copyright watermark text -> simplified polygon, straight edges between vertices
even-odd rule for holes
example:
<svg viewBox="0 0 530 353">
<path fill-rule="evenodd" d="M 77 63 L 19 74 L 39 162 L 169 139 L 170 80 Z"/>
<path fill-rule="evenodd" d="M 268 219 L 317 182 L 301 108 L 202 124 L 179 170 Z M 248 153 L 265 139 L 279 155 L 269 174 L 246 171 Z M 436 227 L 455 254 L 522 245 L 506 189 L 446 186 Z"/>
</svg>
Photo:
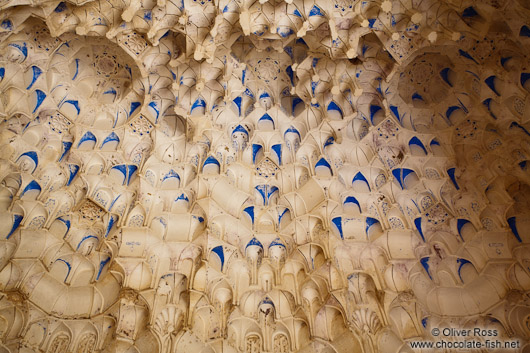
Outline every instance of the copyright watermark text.
<svg viewBox="0 0 530 353">
<path fill-rule="evenodd" d="M 505 340 L 501 339 L 498 331 L 494 329 L 488 329 L 476 328 L 468 329 L 446 328 L 432 328 L 431 333 L 434 339 L 433 341 L 424 340 L 420 341 L 410 341 L 409 344 L 412 349 L 463 349 L 467 350 L 478 349 L 486 349 L 490 351 L 500 349 L 512 349 L 516 350 L 521 348 L 521 342 L 518 340 Z"/>
</svg>

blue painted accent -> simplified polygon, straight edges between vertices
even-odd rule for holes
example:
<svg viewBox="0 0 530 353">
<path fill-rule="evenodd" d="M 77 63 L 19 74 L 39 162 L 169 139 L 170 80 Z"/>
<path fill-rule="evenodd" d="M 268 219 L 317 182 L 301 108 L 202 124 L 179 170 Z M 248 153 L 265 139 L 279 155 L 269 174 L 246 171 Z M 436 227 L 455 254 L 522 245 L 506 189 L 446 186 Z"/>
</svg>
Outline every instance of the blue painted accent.
<svg viewBox="0 0 530 353">
<path fill-rule="evenodd" d="M 65 219 L 61 217 L 58 217 L 57 220 L 62 221 L 60 222 L 64 223 L 67 228 L 67 230 L 63 237 L 65 237 L 68 233 L 70 229 L 71 225 L 71 221 L 69 219 Z"/>
<path fill-rule="evenodd" d="M 309 17 L 314 16 L 324 16 L 321 9 L 315 5 L 314 4 L 309 13 Z"/>
<path fill-rule="evenodd" d="M 123 165 L 117 165 L 111 168 L 111 170 L 117 170 L 122 173 L 123 177 L 123 184 L 127 183 L 126 182 L 127 176 L 127 169 L 126 165 L 122 164 Z"/>
<path fill-rule="evenodd" d="M 520 80 L 522 86 L 524 87 L 525 83 L 530 79 L 530 73 L 521 73 Z"/>
<path fill-rule="evenodd" d="M 328 146 L 333 144 L 334 143 L 334 139 L 333 136 L 330 136 L 325 142 L 323 146 L 324 149 Z"/>
<path fill-rule="evenodd" d="M 516 224 L 516 217 L 510 217 L 512 218 L 508 218 L 507 221 L 509 225 L 512 232 L 516 238 L 521 244 L 522 242 L 522 240 L 517 229 Z"/>
<path fill-rule="evenodd" d="M 477 64 L 479 64 L 470 54 L 465 51 L 461 49 L 459 49 L 459 54 L 464 57 L 475 62 Z"/>
<path fill-rule="evenodd" d="M 24 41 L 23 45 L 18 44 L 16 43 L 12 43 L 8 45 L 12 47 L 13 47 L 17 49 L 23 54 L 24 58 L 27 58 L 28 54 L 28 51 L 26 43 Z"/>
<path fill-rule="evenodd" d="M 419 146 L 424 152 L 427 156 L 427 151 L 425 147 L 419 138 L 415 136 L 409 140 L 409 147 L 413 145 Z"/>
<path fill-rule="evenodd" d="M 293 13 L 294 15 L 299 17 L 302 18 L 302 17 L 301 13 L 297 10 L 299 9 L 295 9 Z"/>
<path fill-rule="evenodd" d="M 39 162 L 38 155 L 35 151 L 29 151 L 22 154 L 18 157 L 17 161 L 22 157 L 26 156 L 28 157 L 34 162 L 35 166 L 32 171 L 32 174 L 38 166 Z"/>
<path fill-rule="evenodd" d="M 104 237 L 107 238 L 117 218 L 116 216 L 111 216 L 107 225 L 106 231 Z"/>
<path fill-rule="evenodd" d="M 526 25 L 523 25 L 520 30 L 519 36 L 524 37 L 530 37 L 530 27 Z"/>
<path fill-rule="evenodd" d="M 282 29 L 279 27 L 277 28 L 277 32 L 282 38 L 286 38 L 290 35 L 294 34 L 294 31 L 291 29 L 290 28 Z"/>
<path fill-rule="evenodd" d="M 379 224 L 379 221 L 376 219 L 371 217 L 367 217 L 366 220 L 366 226 L 365 230 L 368 237 L 368 232 L 371 227 L 376 224 Z"/>
<path fill-rule="evenodd" d="M 374 25 L 377 19 L 373 18 L 375 19 L 368 19 L 369 24 L 369 28 L 374 28 Z"/>
<path fill-rule="evenodd" d="M 421 322 L 422 322 L 422 325 L 425 329 L 427 326 L 428 318 L 423 318 Z"/>
<path fill-rule="evenodd" d="M 525 128 L 518 123 L 516 122 L 512 122 L 510 126 L 510 129 L 514 127 L 516 127 L 522 130 L 523 130 L 523 131 L 526 135 L 530 136 L 530 132 Z"/>
<path fill-rule="evenodd" d="M 179 181 L 181 180 L 179 174 L 174 171 L 172 168 L 167 174 L 163 177 L 162 182 L 166 180 L 171 178 L 175 178 L 179 180 Z"/>
<path fill-rule="evenodd" d="M 151 21 L 152 19 L 152 15 L 151 11 L 146 11 L 144 14 L 143 18 L 147 21 Z"/>
<path fill-rule="evenodd" d="M 287 208 L 285 208 L 278 216 L 278 223 L 281 223 L 281 221 L 284 216 L 288 211 L 289 213 L 289 209 Z"/>
<path fill-rule="evenodd" d="M 223 8 L 222 13 L 225 13 L 229 11 L 228 5 L 227 5 Z"/>
<path fill-rule="evenodd" d="M 425 242 L 425 239 L 423 231 L 421 225 L 421 221 L 422 221 L 421 217 L 419 217 L 414 220 L 414 223 L 417 229 L 421 236 L 423 241 Z"/>
<path fill-rule="evenodd" d="M 478 15 L 478 14 L 474 8 L 473 7 L 469 7 L 463 10 L 462 17 L 467 18 L 474 17 Z"/>
<path fill-rule="evenodd" d="M 503 65 L 503 68 L 507 61 L 509 61 L 512 57 L 510 56 L 508 57 L 501 57 L 501 60 L 500 60 L 502 67 Z"/>
<path fill-rule="evenodd" d="M 273 240 L 270 244 L 268 248 L 270 249 L 271 248 L 274 246 L 279 246 L 285 248 L 287 247 L 282 243 L 280 238 L 277 238 Z"/>
<path fill-rule="evenodd" d="M 254 164 L 256 162 L 256 158 L 258 153 L 262 148 L 262 146 L 257 144 L 252 144 L 252 159 Z"/>
<path fill-rule="evenodd" d="M 104 145 L 109 142 L 116 141 L 119 143 L 120 141 L 119 137 L 113 132 L 110 135 L 105 138 L 102 144 L 101 148 L 103 148 Z"/>
<path fill-rule="evenodd" d="M 424 100 L 422 96 L 419 93 L 415 92 L 412 96 L 412 100 L 416 99 L 424 101 L 422 100 Z"/>
<path fill-rule="evenodd" d="M 259 99 L 270 98 L 270 96 L 268 92 L 263 92 L 259 97 Z"/>
<path fill-rule="evenodd" d="M 375 79 L 379 82 L 377 87 L 376 89 L 378 93 L 382 96 L 383 96 L 382 87 L 381 89 L 381 84 L 382 80 L 381 77 L 379 77 Z"/>
<path fill-rule="evenodd" d="M 442 78 L 449 86 L 453 87 L 453 86 L 449 80 L 449 74 L 450 68 L 449 67 L 442 69 L 440 72 L 440 74 Z"/>
<path fill-rule="evenodd" d="M 272 151 L 274 151 L 277 156 L 280 167 L 282 164 L 282 145 L 280 144 L 276 144 L 271 147 Z"/>
<path fill-rule="evenodd" d="M 490 89 L 498 96 L 500 96 L 500 95 L 495 86 L 495 80 L 496 76 L 494 75 L 493 75 L 484 80 L 486 81 L 485 82 Z"/>
<path fill-rule="evenodd" d="M 121 194 L 119 195 L 113 200 L 112 201 L 110 204 L 109 208 L 109 212 L 110 212 L 115 204 L 122 195 Z"/>
<path fill-rule="evenodd" d="M 249 97 L 254 98 L 254 95 L 250 89 L 246 88 L 244 92 L 244 94 L 248 96 Z"/>
<path fill-rule="evenodd" d="M 75 164 L 68 164 L 69 176 L 68 183 L 67 181 L 67 186 L 70 186 L 72 182 L 76 176 L 80 168 L 81 167 Z"/>
<path fill-rule="evenodd" d="M 371 190 L 370 186 L 367 180 L 361 172 L 358 172 L 354 177 L 352 181 L 352 185 L 355 181 L 364 181 L 367 185 L 369 189 L 370 192 Z"/>
<path fill-rule="evenodd" d="M 4 67 L 0 67 L 0 79 L 3 79 L 5 75 L 5 69 Z"/>
<path fill-rule="evenodd" d="M 274 127 L 274 122 L 272 118 L 266 113 L 258 120 L 261 121 L 271 121 L 273 124 L 273 129 Z"/>
<path fill-rule="evenodd" d="M 250 218 L 253 225 L 254 223 L 254 206 L 250 206 L 246 208 L 243 210 Z"/>
<path fill-rule="evenodd" d="M 480 77 L 475 73 L 469 70 L 466 70 L 465 72 L 470 74 L 476 78 L 476 79 L 480 80 Z"/>
<path fill-rule="evenodd" d="M 330 111 L 338 111 L 341 115 L 342 118 L 343 114 L 343 113 L 341 108 L 333 101 L 331 101 L 328 106 L 327 109 L 328 113 Z"/>
<path fill-rule="evenodd" d="M 200 97 L 198 97 L 192 105 L 190 113 L 191 112 L 193 112 L 196 108 L 203 107 L 201 108 L 206 108 L 206 102 Z"/>
<path fill-rule="evenodd" d="M 71 267 L 70 263 L 63 259 L 58 259 L 56 260 L 55 261 L 55 262 L 59 261 L 65 263 L 68 269 L 67 275 L 65 277 L 64 282 L 65 282 L 69 275 L 71 271 Z"/>
<path fill-rule="evenodd" d="M 367 45 L 365 43 L 362 48 L 362 55 L 364 56 L 367 50 L 371 48 Z"/>
<path fill-rule="evenodd" d="M 458 98 L 457 99 L 460 104 L 460 106 L 462 109 L 466 114 L 470 112 L 469 111 L 463 102 Z"/>
<path fill-rule="evenodd" d="M 76 58 L 75 60 L 76 70 L 74 75 L 72 79 L 73 80 L 75 80 L 78 75 L 79 71 L 79 61 L 81 60 Z"/>
<path fill-rule="evenodd" d="M 262 197 L 265 206 L 266 202 L 267 204 L 267 200 L 266 193 L 267 185 L 257 185 L 255 188 L 260 194 Z"/>
<path fill-rule="evenodd" d="M 189 202 L 189 200 L 187 196 L 183 193 L 174 200 L 177 201 L 183 200 L 187 202 Z"/>
<path fill-rule="evenodd" d="M 415 174 L 415 172 L 413 170 L 405 168 L 397 168 L 392 171 L 393 176 L 397 179 L 402 189 L 404 189 L 404 182 L 407 176 L 411 174 Z"/>
<path fill-rule="evenodd" d="M 317 65 L 319 61 L 319 58 L 313 58 L 312 61 L 312 66 L 314 69 Z"/>
<path fill-rule="evenodd" d="M 247 135 L 248 137 L 248 132 L 242 125 L 238 125 L 232 132 L 232 134 L 236 133 L 237 132 L 241 132 Z"/>
<path fill-rule="evenodd" d="M 128 165 L 127 167 L 128 173 L 127 184 L 128 186 L 133 176 L 136 172 L 138 169 L 139 168 L 135 165 Z"/>
<path fill-rule="evenodd" d="M 359 209 L 359 212 L 361 212 L 361 208 L 360 204 L 357 199 L 353 196 L 348 196 L 343 203 L 344 205 L 348 203 L 352 203 L 357 205 Z"/>
<path fill-rule="evenodd" d="M 293 99 L 292 112 L 292 114 L 294 117 L 296 106 L 297 108 L 298 104 L 304 104 L 303 100 L 301 98 L 297 97 Z"/>
<path fill-rule="evenodd" d="M 36 66 L 32 66 L 32 80 L 30 84 L 26 87 L 26 90 L 28 90 L 33 86 L 36 81 L 40 76 L 42 74 L 42 70 L 38 67 Z"/>
<path fill-rule="evenodd" d="M 344 239 L 342 227 L 342 217 L 336 217 L 332 219 L 332 223 L 336 226 L 339 232 L 341 239 Z"/>
<path fill-rule="evenodd" d="M 4 19 L 0 25 L 1 28 L 6 30 L 11 31 L 13 30 L 13 24 L 10 19 Z"/>
<path fill-rule="evenodd" d="M 110 256 L 106 259 L 102 261 L 101 261 L 99 266 L 98 273 L 96 279 L 96 280 L 100 280 L 99 279 L 101 275 L 102 271 L 106 264 L 110 262 L 111 257 Z"/>
<path fill-rule="evenodd" d="M 245 247 L 246 250 L 249 246 L 257 246 L 263 249 L 263 245 L 262 244 L 257 238 L 253 237 L 247 244 Z"/>
<path fill-rule="evenodd" d="M 13 223 L 12 227 L 10 231 L 6 236 L 6 239 L 9 239 L 16 230 L 22 221 L 23 220 L 23 216 L 22 215 L 14 214 L 13 217 Z"/>
<path fill-rule="evenodd" d="M 520 162 L 519 165 L 521 169 L 521 170 L 526 171 L 527 169 L 527 161 L 522 161 L 524 162 Z"/>
<path fill-rule="evenodd" d="M 148 107 L 152 109 L 155 113 L 156 119 L 157 122 L 160 114 L 160 110 L 157 103 L 158 102 L 152 101 L 148 104 Z M 196 101 L 192 107 L 192 111 L 193 111 L 195 104 L 198 101 Z M 204 105 L 205 107 L 205 102 Z"/>
<path fill-rule="evenodd" d="M 488 110 L 491 116 L 495 119 L 496 119 L 496 117 L 491 111 L 490 104 L 491 106 L 492 98 L 487 98 L 489 99 L 484 100 L 482 103 Z"/>
<path fill-rule="evenodd" d="M 440 146 L 440 143 L 435 139 L 433 139 L 430 144 L 431 146 L 436 145 Z"/>
<path fill-rule="evenodd" d="M 287 133 L 294 133 L 298 135 L 299 139 L 301 139 L 301 136 L 299 132 L 295 127 L 292 126 L 290 127 L 286 130 L 284 134 L 284 138 Z"/>
<path fill-rule="evenodd" d="M 267 199 L 269 200 L 272 195 L 276 192 L 280 190 L 275 186 L 269 186 L 268 188 Z"/>
<path fill-rule="evenodd" d="M 111 86 L 111 88 L 107 90 L 104 92 L 102 93 L 105 94 L 112 94 L 116 95 L 117 93 L 117 91 L 113 88 Z"/>
<path fill-rule="evenodd" d="M 233 100 L 233 103 L 237 106 L 238 110 L 238 116 L 240 117 L 242 112 L 241 109 L 242 102 L 242 98 L 240 95 Z"/>
<path fill-rule="evenodd" d="M 462 235 L 461 231 L 464 226 L 469 223 L 472 223 L 469 220 L 465 219 L 458 219 L 457 222 L 457 229 L 460 236 L 463 242 L 464 241 L 465 241 Z"/>
<path fill-rule="evenodd" d="M 333 173 L 332 169 L 330 165 L 325 158 L 322 158 L 316 163 L 315 168 L 315 172 L 317 167 L 324 167 L 328 168 L 332 176 L 333 174 Z"/>
<path fill-rule="evenodd" d="M 221 271 L 223 270 L 225 258 L 224 257 L 224 251 L 222 246 L 220 245 L 218 246 L 213 248 L 212 251 L 213 252 L 218 255 L 219 258 L 221 262 Z"/>
<path fill-rule="evenodd" d="M 455 168 L 451 168 L 447 170 L 447 172 L 456 189 L 458 190 L 460 189 L 458 185 L 456 180 L 455 173 L 456 169 Z"/>
<path fill-rule="evenodd" d="M 401 118 L 398 110 L 398 107 L 396 106 L 390 105 L 392 106 L 389 106 L 390 111 L 391 111 L 396 118 L 401 122 Z"/>
<path fill-rule="evenodd" d="M 288 75 L 290 79 L 291 83 L 291 85 L 295 86 L 294 85 L 294 71 L 293 71 L 291 66 L 287 66 L 286 71 L 286 72 Z"/>
<path fill-rule="evenodd" d="M 209 156 L 205 161 L 203 164 L 203 168 L 208 165 L 211 164 L 218 165 L 216 166 L 220 167 L 220 164 L 216 158 L 212 156 Z"/>
<path fill-rule="evenodd" d="M 371 105 L 370 108 L 370 120 L 372 124 L 373 126 L 374 124 L 373 119 L 376 113 L 382 109 L 380 106 L 376 105 Z"/>
<path fill-rule="evenodd" d="M 77 146 L 77 149 L 83 143 L 87 141 L 92 141 L 96 142 L 96 137 L 89 131 L 87 131 L 82 137 L 79 142 Z"/>
<path fill-rule="evenodd" d="M 487 108 L 491 111 L 490 108 L 491 103 L 492 99 L 490 98 L 486 99 L 481 103 Z"/>
<path fill-rule="evenodd" d="M 269 297 L 265 297 L 260 303 L 259 305 L 261 306 L 263 304 L 269 304 L 273 306 L 274 308 L 274 303 L 272 301 Z"/>
<path fill-rule="evenodd" d="M 430 259 L 430 257 L 425 257 L 420 260 L 420 262 L 426 271 L 430 279 L 432 280 L 432 277 L 429 270 L 429 266 L 428 262 Z"/>
<path fill-rule="evenodd" d="M 88 236 L 83 237 L 81 241 L 78 244 L 76 248 L 76 251 L 79 250 L 80 247 L 84 241 L 88 239 L 93 238 L 99 241 L 99 240 L 96 236 L 92 235 L 88 235 Z"/>
<path fill-rule="evenodd" d="M 461 109 L 461 107 L 457 106 L 452 106 L 448 108 L 446 112 L 446 118 L 449 120 L 451 120 L 450 117 L 454 112 Z"/>
<path fill-rule="evenodd" d="M 61 162 L 65 156 L 69 151 L 71 148 L 73 144 L 72 142 L 64 141 L 62 142 L 63 148 L 63 152 L 60 158 L 59 157 L 59 162 Z"/>
<path fill-rule="evenodd" d="M 33 113 L 35 113 L 42 103 L 46 97 L 46 94 L 42 91 L 37 89 L 36 91 L 35 89 L 36 99 L 36 104 L 32 112 Z"/>
<path fill-rule="evenodd" d="M 315 94 L 315 90 L 318 85 L 319 81 L 315 82 L 311 81 L 311 88 L 313 96 Z"/>
<path fill-rule="evenodd" d="M 246 74 L 247 70 L 246 69 L 242 71 L 242 83 L 245 84 Z"/>
<path fill-rule="evenodd" d="M 305 46 L 307 49 L 308 47 L 308 46 L 304 40 L 302 39 L 304 38 L 297 38 L 295 42 L 297 44 L 301 44 Z"/>
<path fill-rule="evenodd" d="M 457 258 L 457 263 L 459 263 L 460 264 L 458 270 L 458 274 L 462 282 L 464 282 L 461 276 L 461 271 L 462 267 L 466 264 L 472 264 L 471 262 L 465 259 L 461 258 Z"/>
<path fill-rule="evenodd" d="M 80 113 L 80 109 L 79 102 L 76 100 L 66 100 L 62 105 L 66 104 L 67 103 L 72 105 L 76 110 L 78 116 Z"/>
</svg>

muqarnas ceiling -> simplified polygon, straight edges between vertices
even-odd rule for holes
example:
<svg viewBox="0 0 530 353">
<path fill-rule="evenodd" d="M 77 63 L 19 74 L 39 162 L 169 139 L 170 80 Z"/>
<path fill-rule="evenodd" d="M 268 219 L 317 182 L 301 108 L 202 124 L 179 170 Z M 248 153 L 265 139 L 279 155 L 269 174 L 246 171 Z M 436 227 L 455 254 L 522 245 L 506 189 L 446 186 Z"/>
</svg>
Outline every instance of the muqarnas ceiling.
<svg viewBox="0 0 530 353">
<path fill-rule="evenodd" d="M 433 328 L 497 330 L 499 339 L 521 342 L 522 353 L 530 336 L 530 122 L 530 6 L 526 0 L 277 1 L 193 0 L 175 1 L 0 1 L 0 353 L 185 352 L 247 353 L 328 352 L 411 352 L 411 341 L 433 340 Z"/>
</svg>

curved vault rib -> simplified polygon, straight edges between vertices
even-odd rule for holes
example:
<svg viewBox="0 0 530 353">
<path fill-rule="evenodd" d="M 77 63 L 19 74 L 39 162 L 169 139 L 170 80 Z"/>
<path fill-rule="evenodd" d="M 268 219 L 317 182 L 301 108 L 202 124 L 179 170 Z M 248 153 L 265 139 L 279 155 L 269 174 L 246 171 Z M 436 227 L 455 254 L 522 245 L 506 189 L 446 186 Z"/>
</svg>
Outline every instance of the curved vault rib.
<svg viewBox="0 0 530 353">
<path fill-rule="evenodd" d="M 530 273 L 528 253 L 528 183 L 530 71 L 526 46 L 530 31 L 526 22 L 530 10 L 524 1 L 470 1 L 460 5 L 450 1 L 279 1 L 133 1 L 43 2 L 0 1 L 0 146 L 0 218 L 0 351 L 5 352 L 320 352 L 408 352 L 410 340 L 429 339 L 432 327 L 479 327 L 498 330 L 500 338 L 528 340 Z"/>
</svg>

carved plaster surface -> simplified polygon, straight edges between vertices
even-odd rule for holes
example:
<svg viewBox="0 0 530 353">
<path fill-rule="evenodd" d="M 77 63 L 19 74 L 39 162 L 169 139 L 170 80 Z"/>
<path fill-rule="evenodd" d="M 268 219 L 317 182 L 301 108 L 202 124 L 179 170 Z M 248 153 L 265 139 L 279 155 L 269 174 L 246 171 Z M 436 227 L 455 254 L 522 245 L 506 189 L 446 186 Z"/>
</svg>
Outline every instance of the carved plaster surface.
<svg viewBox="0 0 530 353">
<path fill-rule="evenodd" d="M 66 353 L 279 352 L 410 352 L 410 340 L 432 340 L 431 329 L 440 327 L 496 329 L 502 339 L 520 340 L 523 347 L 530 337 L 530 37 L 530 4 L 524 0 L 282 0 L 70 0 L 0 0 L 0 352 Z"/>
</svg>

